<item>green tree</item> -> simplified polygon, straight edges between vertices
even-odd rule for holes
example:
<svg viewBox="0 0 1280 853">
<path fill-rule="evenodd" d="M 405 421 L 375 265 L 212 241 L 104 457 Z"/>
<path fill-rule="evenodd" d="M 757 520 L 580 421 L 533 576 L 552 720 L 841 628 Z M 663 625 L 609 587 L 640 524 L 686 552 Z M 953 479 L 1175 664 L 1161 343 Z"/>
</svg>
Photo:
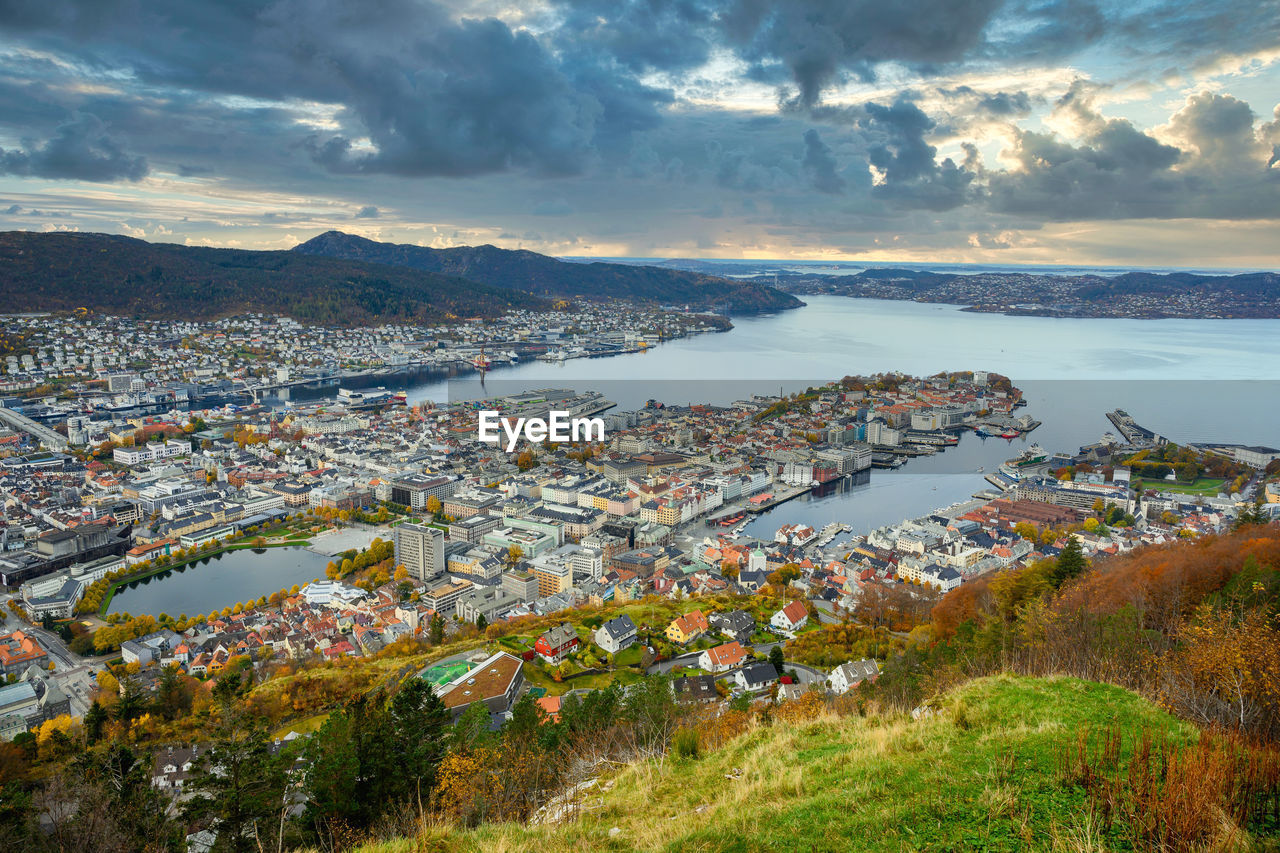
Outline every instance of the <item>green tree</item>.
<svg viewBox="0 0 1280 853">
<path fill-rule="evenodd" d="M 183 807 L 184 819 L 190 823 L 216 827 L 217 837 L 215 849 L 235 853 L 250 853 L 271 845 L 264 843 L 281 824 L 286 778 L 282 762 L 272 755 L 270 737 L 264 721 L 252 715 L 235 698 L 241 686 L 238 679 L 221 679 L 213 690 L 218 707 L 212 741 L 202 756 L 198 758 L 195 771 L 183 790 L 188 797 Z"/>
<path fill-rule="evenodd" d="M 782 674 L 785 663 L 785 658 L 782 646 L 779 644 L 773 646 L 769 653 L 768 659 L 778 673 Z"/>
<path fill-rule="evenodd" d="M 1066 582 L 1082 574 L 1087 568 L 1087 563 L 1078 539 L 1075 535 L 1070 535 L 1065 546 L 1057 558 L 1052 576 L 1054 587 L 1060 587 Z"/>
<path fill-rule="evenodd" d="M 431 644 L 438 645 L 443 641 L 445 624 L 442 617 L 439 613 L 435 613 L 431 619 L 429 629 L 429 637 Z"/>
</svg>

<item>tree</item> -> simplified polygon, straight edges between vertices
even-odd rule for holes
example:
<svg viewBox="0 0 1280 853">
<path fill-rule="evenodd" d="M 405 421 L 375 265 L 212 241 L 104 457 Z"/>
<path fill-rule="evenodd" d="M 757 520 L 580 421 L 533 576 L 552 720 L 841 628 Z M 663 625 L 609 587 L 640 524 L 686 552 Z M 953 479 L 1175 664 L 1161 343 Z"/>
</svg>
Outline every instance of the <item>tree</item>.
<svg viewBox="0 0 1280 853">
<path fill-rule="evenodd" d="M 518 545 L 513 544 L 509 547 L 505 556 L 505 561 L 509 568 L 515 568 L 523 558 L 523 549 Z"/>
<path fill-rule="evenodd" d="M 241 853 L 251 853 L 260 849 L 263 841 L 281 821 L 286 783 L 286 776 L 281 761 L 272 755 L 269 733 L 262 720 L 251 715 L 242 704 L 235 701 L 240 680 L 223 678 L 214 688 L 214 697 L 218 704 L 217 720 L 209 748 L 198 758 L 195 770 L 184 788 L 187 799 L 182 809 L 185 820 L 203 825 L 216 824 L 217 849 Z"/>
<path fill-rule="evenodd" d="M 769 653 L 768 660 L 780 675 L 783 671 L 785 663 L 785 656 L 781 644 L 773 646 Z"/>
<path fill-rule="evenodd" d="M 1075 535 L 1070 535 L 1065 546 L 1058 556 L 1055 565 L 1052 578 L 1055 587 L 1061 587 L 1065 582 L 1081 575 L 1087 568 L 1087 563 L 1078 539 Z"/>
<path fill-rule="evenodd" d="M 484 614 L 479 614 L 476 621 L 476 626 L 479 631 L 484 631 L 488 625 L 488 621 Z"/>
<path fill-rule="evenodd" d="M 434 516 L 438 514 L 442 511 L 442 504 L 439 498 L 435 494 L 428 497 L 425 505 L 426 511 Z"/>
<path fill-rule="evenodd" d="M 436 612 L 431 619 L 429 629 L 429 638 L 432 645 L 438 645 L 443 641 L 445 628 L 444 621 L 440 614 Z"/>
</svg>

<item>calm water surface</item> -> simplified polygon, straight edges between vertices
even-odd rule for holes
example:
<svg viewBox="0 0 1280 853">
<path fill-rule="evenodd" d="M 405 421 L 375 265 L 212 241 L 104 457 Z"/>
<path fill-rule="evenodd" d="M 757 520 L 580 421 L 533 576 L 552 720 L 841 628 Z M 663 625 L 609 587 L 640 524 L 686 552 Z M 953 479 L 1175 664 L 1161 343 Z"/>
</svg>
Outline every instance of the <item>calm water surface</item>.
<svg viewBox="0 0 1280 853">
<path fill-rule="evenodd" d="M 171 571 L 132 583 L 118 591 L 111 601 L 111 613 L 189 615 L 204 614 L 266 595 L 323 577 L 328 559 L 301 547 L 284 547 L 227 551 Z"/>
</svg>

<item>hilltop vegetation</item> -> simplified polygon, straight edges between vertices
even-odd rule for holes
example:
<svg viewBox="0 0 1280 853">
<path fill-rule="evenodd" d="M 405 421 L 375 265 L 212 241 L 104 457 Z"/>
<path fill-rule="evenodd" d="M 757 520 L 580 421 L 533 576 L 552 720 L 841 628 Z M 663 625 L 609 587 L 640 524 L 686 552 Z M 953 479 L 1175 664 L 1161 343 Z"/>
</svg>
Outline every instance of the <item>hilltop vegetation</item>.
<svg viewBox="0 0 1280 853">
<path fill-rule="evenodd" d="M 1086 833 L 1119 840 L 1126 829 L 1084 825 L 1090 809 L 1088 793 L 1059 774 L 1059 760 L 1081 731 L 1091 739 L 1112 726 L 1186 745 L 1195 739 L 1194 730 L 1132 694 L 1114 687 L 1073 680 L 1000 677 L 975 682 L 943 698 L 926 718 L 862 716 L 852 707 L 824 708 L 806 701 L 781 706 L 772 715 L 742 719 L 729 739 L 718 745 L 711 725 L 701 730 L 704 745 L 664 759 L 643 761 L 610 773 L 544 812 L 540 819 L 561 815 L 564 819 L 539 825 L 491 824 L 466 832 L 425 826 L 422 837 L 361 848 L 366 853 L 394 853 L 422 849 L 453 851 L 566 850 L 758 850 L 1051 849 L 1055 839 Z M 1122 747 L 1121 761 L 1132 754 L 1132 739 Z"/>
<path fill-rule="evenodd" d="M 60 717 L 0 748 L 0 847 L 72 849 L 56 840 L 100 832 L 103 844 L 73 849 L 132 849 L 144 837 L 157 849 L 178 849 L 183 833 L 217 824 L 222 849 L 443 850 L 1176 850 L 1273 849 L 1280 834 L 1280 751 L 1275 747 L 1280 706 L 1280 528 L 1249 521 L 1232 534 L 1141 550 L 1089 566 L 1073 539 L 1057 558 L 976 579 L 951 592 L 905 638 L 851 623 L 819 627 L 787 645 L 788 660 L 873 654 L 884 661 L 880 677 L 836 698 L 814 690 L 788 702 L 765 696 L 693 705 L 676 702 L 665 677 L 646 675 L 640 656 L 616 655 L 564 699 L 554 720 L 527 694 L 498 732 L 478 704 L 450 726 L 442 704 L 415 674 L 430 662 L 483 647 L 520 651 L 542 630 L 566 620 L 581 632 L 620 609 L 658 624 L 694 606 L 776 607 L 780 586 L 748 600 L 646 601 L 579 609 L 418 642 L 406 637 L 371 659 L 314 663 L 233 658 L 218 677 L 203 682 L 168 669 L 151 697 L 123 677 L 108 680 L 84 723 Z M 208 745 L 179 813 L 157 818 L 141 775 L 151 752 L 176 742 Z M 291 730 L 317 733 L 274 753 L 269 739 Z M 286 789 L 301 808 L 287 819 L 280 815 Z M 114 782 L 125 767 L 134 787 Z M 235 762 L 234 779 L 214 770 Z"/>
<path fill-rule="evenodd" d="M 0 299 L 9 311 L 72 311 L 79 308 L 122 316 L 203 320 L 250 312 L 286 314 L 303 323 L 357 325 L 384 322 L 432 322 L 459 316 L 497 316 L 513 308 L 544 309 L 550 304 L 529 293 L 486 285 L 452 275 L 346 259 L 320 257 L 289 251 L 252 251 L 152 243 L 117 235 L 70 233 L 0 232 Z"/>
<path fill-rule="evenodd" d="M 294 253 L 366 261 L 459 276 L 498 287 L 536 294 L 544 297 L 583 300 L 619 299 L 641 303 L 687 305 L 702 310 L 716 310 L 742 314 L 776 311 L 801 306 L 801 300 L 761 283 L 743 282 L 692 272 L 649 266 L 602 263 L 570 263 L 526 250 L 505 250 L 490 245 L 437 249 L 407 244 L 382 243 L 332 230 L 294 247 Z"/>
</svg>

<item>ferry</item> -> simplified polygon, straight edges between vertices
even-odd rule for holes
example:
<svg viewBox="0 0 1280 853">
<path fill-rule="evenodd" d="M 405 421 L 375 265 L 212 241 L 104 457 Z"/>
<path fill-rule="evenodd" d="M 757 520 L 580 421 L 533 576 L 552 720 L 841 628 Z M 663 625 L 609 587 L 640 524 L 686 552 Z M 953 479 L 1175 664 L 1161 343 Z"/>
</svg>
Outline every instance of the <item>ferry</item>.
<svg viewBox="0 0 1280 853">
<path fill-rule="evenodd" d="M 1047 454 L 1037 443 L 1024 450 L 1017 456 L 999 465 L 999 472 L 1016 481 L 1020 479 L 1028 473 L 1043 465 L 1047 459 Z"/>
</svg>

